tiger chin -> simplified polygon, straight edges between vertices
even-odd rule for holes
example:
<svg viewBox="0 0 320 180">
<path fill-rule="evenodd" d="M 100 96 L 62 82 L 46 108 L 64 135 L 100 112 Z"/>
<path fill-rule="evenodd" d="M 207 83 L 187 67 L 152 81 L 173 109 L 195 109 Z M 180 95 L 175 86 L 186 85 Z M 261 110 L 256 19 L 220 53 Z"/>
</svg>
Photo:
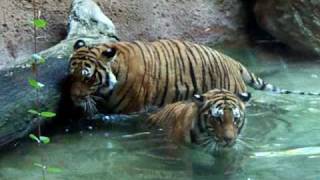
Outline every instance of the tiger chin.
<svg viewBox="0 0 320 180">
<path fill-rule="evenodd" d="M 232 148 L 236 143 L 245 123 L 245 105 L 251 97 L 250 93 L 235 94 L 225 89 L 213 89 L 201 95 L 194 95 L 193 99 L 189 102 L 183 101 L 167 105 L 159 111 L 151 115 L 147 120 L 148 124 L 155 125 L 163 129 L 167 134 L 169 139 L 177 143 L 188 144 L 195 144 L 204 148 L 207 152 L 211 153 L 219 151 L 219 150 Z"/>
</svg>

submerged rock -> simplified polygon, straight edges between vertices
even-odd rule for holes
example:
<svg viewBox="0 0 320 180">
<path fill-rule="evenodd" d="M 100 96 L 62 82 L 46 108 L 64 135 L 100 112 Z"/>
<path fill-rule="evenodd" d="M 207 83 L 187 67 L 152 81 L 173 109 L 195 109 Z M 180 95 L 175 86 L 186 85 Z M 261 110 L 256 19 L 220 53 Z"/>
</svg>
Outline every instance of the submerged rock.
<svg viewBox="0 0 320 180">
<path fill-rule="evenodd" d="M 320 1 L 316 0 L 257 0 L 255 7 L 255 12 L 257 21 L 260 26 L 281 41 L 297 51 L 311 55 L 320 55 Z"/>
</svg>

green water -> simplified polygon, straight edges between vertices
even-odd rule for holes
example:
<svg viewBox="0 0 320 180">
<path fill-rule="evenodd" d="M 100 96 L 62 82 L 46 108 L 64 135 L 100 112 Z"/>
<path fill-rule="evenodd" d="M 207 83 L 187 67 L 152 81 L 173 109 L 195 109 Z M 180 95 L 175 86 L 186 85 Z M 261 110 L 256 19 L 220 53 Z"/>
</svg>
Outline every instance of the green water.
<svg viewBox="0 0 320 180">
<path fill-rule="evenodd" d="M 0 179 L 18 179 L 29 180 L 41 179 L 41 170 L 32 164 L 41 162 L 41 155 L 45 164 L 49 166 L 62 168 L 63 172 L 46 174 L 46 179 L 80 180 L 91 179 L 131 179 L 224 179 L 236 180 L 287 179 L 320 179 L 320 97 L 316 97 L 293 95 L 278 95 L 250 90 L 253 94 L 253 99 L 247 109 L 247 123 L 241 138 L 244 143 L 237 144 L 237 148 L 227 152 L 222 152 L 212 156 L 205 153 L 198 149 L 177 146 L 166 139 L 162 131 L 155 131 L 149 132 L 128 127 L 120 128 L 107 126 L 103 128 L 71 133 L 65 133 L 57 134 L 51 137 L 51 143 L 40 148 L 32 141 L 26 140 L 12 151 L 1 154 L 0 161 Z M 295 89 L 318 92 L 320 88 L 319 77 L 320 79 L 320 61 L 304 62 L 288 61 L 281 57 L 275 56 L 263 56 L 259 62 L 253 60 L 260 55 L 253 55 L 248 61 L 249 69 L 259 74 L 264 75 L 264 79 L 286 89 Z"/>
</svg>

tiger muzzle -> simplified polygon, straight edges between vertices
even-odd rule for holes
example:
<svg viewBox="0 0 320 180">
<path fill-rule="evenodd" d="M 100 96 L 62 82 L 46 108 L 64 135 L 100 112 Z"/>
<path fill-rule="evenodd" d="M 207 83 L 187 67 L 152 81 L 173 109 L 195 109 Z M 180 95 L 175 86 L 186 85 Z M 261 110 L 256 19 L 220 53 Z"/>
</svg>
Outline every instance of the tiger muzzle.
<svg viewBox="0 0 320 180">
<path fill-rule="evenodd" d="M 81 103 L 85 101 L 89 95 L 88 86 L 81 82 L 74 82 L 71 87 L 70 92 L 71 98 L 75 105 L 81 105 Z"/>
</svg>

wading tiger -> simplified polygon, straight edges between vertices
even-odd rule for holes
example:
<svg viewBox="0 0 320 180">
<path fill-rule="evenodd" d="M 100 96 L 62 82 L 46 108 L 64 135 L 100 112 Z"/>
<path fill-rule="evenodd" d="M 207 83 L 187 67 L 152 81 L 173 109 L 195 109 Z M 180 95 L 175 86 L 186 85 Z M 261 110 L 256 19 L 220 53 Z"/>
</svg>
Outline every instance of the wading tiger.
<svg viewBox="0 0 320 180">
<path fill-rule="evenodd" d="M 78 40 L 74 45 L 74 53 L 71 55 L 69 68 L 71 80 L 71 98 L 76 106 L 82 107 L 86 113 L 91 114 L 96 112 L 97 105 L 101 111 L 109 113 L 127 113 L 141 111 L 149 107 L 160 107 L 170 103 L 189 99 L 195 94 L 201 94 L 215 88 L 221 88 L 226 89 L 236 94 L 248 91 L 247 90 L 246 84 L 255 89 L 271 91 L 282 94 L 296 93 L 301 94 L 305 92 L 290 91 L 278 88 L 257 77 L 246 69 L 243 65 L 231 58 L 217 51 L 206 46 L 195 44 L 190 42 L 175 40 L 161 40 L 153 42 L 143 42 L 139 41 L 129 42 L 120 42 L 109 44 L 103 44 L 92 46 L 87 46 L 83 40 Z M 305 93 L 311 95 L 320 95 L 315 93 Z"/>
<path fill-rule="evenodd" d="M 221 148 L 232 147 L 236 142 L 245 123 L 245 104 L 251 97 L 249 93 L 240 93 L 236 95 L 229 91 L 224 89 L 213 89 L 201 95 L 195 94 L 191 101 L 181 101 L 171 104 L 166 105 L 157 112 L 152 114 L 147 120 L 147 124 L 155 125 L 163 129 L 166 133 L 169 139 L 177 143 L 198 144 L 210 152 L 212 152 Z"/>
</svg>

